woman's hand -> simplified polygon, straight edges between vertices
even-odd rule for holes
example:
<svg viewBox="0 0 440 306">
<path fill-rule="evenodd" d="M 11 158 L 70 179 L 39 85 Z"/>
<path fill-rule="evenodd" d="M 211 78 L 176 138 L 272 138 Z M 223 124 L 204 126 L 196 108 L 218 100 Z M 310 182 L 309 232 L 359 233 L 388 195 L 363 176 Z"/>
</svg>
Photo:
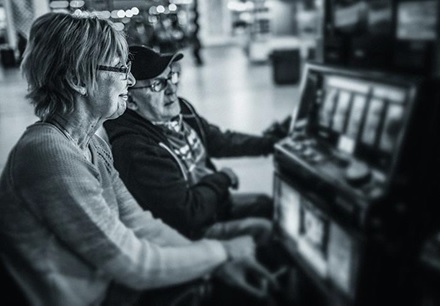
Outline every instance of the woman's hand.
<svg viewBox="0 0 440 306">
<path fill-rule="evenodd" d="M 275 278 L 261 265 L 253 258 L 246 259 L 229 261 L 224 264 L 215 272 L 214 276 L 219 278 L 227 284 L 241 289 L 253 296 L 257 298 L 264 298 L 268 296 L 269 290 L 271 288 L 278 288 Z"/>
<path fill-rule="evenodd" d="M 245 235 L 251 236 L 258 245 L 263 245 L 267 243 L 272 236 L 273 231 L 273 227 L 272 222 L 266 219 L 262 218 L 252 217 L 254 218 L 247 218 L 236 220 L 221 222 L 216 223 L 208 228 L 205 232 L 205 238 L 211 238 L 221 240 L 234 238 Z"/>
<path fill-rule="evenodd" d="M 234 239 L 221 241 L 228 255 L 228 259 L 233 260 L 239 260 L 253 258 L 255 257 L 255 247 L 256 249 L 255 243 L 252 238 L 253 237 L 247 236 L 241 236 Z"/>
</svg>

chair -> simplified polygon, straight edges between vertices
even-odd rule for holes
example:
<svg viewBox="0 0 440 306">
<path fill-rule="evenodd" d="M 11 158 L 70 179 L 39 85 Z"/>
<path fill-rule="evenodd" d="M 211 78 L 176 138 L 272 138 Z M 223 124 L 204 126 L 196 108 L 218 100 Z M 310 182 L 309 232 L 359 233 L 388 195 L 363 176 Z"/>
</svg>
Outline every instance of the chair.
<svg viewBox="0 0 440 306">
<path fill-rule="evenodd" d="M 21 288 L 11 274 L 7 269 L 4 262 L 0 259 L 0 282 L 2 285 L 2 293 L 3 291 L 1 305 L 8 306 L 30 306 L 30 304 Z"/>
</svg>

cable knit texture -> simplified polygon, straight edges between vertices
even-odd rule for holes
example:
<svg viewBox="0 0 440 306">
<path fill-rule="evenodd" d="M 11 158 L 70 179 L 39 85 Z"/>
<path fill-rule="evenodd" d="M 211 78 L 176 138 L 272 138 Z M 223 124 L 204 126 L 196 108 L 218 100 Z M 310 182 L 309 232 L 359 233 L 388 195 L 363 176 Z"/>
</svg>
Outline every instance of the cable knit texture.
<svg viewBox="0 0 440 306">
<path fill-rule="evenodd" d="M 93 159 L 92 163 L 87 161 L 76 146 L 52 124 L 39 122 L 29 127 L 13 149 L 0 179 L 0 216 L 1 256 L 12 274 L 31 300 L 32 305 L 98 305 L 103 299 L 111 280 L 134 289 L 155 288 L 184 282 L 201 276 L 211 271 L 226 259 L 226 252 L 219 242 L 211 240 L 202 240 L 192 243 L 158 219 L 154 219 L 150 213 L 141 209 L 123 184 L 114 168 L 109 148 L 103 140 L 95 135 L 90 143 Z"/>
</svg>

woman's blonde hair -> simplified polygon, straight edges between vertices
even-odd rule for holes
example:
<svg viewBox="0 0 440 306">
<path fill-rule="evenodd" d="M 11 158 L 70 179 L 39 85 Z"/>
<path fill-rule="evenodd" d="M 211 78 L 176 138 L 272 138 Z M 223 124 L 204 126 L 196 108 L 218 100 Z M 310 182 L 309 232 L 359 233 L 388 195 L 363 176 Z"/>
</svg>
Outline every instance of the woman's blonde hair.
<svg viewBox="0 0 440 306">
<path fill-rule="evenodd" d="M 28 83 L 28 97 L 34 106 L 36 115 L 43 121 L 49 119 L 55 114 L 68 114 L 74 110 L 75 95 L 79 94 L 73 87 L 78 86 L 85 86 L 92 93 L 96 88 L 96 79 L 97 67 L 110 62 L 116 57 L 120 57 L 121 62 L 127 62 L 128 48 L 124 33 L 116 29 L 111 21 L 101 19 L 95 16 L 89 16 L 72 15 L 64 13 L 48 13 L 35 20 L 31 28 L 28 44 L 25 51 L 21 69 Z"/>
</svg>

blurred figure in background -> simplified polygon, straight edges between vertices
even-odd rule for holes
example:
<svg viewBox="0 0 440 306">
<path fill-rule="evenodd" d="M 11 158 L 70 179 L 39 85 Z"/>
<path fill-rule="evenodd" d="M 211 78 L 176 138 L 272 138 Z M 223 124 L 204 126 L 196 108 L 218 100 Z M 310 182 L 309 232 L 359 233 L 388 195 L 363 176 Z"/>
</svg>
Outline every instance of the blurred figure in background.
<svg viewBox="0 0 440 306">
<path fill-rule="evenodd" d="M 199 21 L 199 17 L 198 0 L 194 0 L 193 3 L 193 10 L 194 16 L 193 18 L 194 30 L 190 38 L 190 43 L 192 47 L 192 54 L 194 58 L 195 64 L 198 66 L 203 66 L 204 62 L 201 55 L 202 44 L 200 40 L 199 34 L 200 30 Z"/>
<path fill-rule="evenodd" d="M 129 23 L 126 26 L 125 30 L 127 34 L 126 38 L 129 45 L 139 44 L 152 46 L 154 33 L 154 27 L 147 22 L 146 21 L 146 16 L 140 15 L 142 16 L 137 16 L 131 19 Z"/>
<path fill-rule="evenodd" d="M 177 16 L 160 15 L 156 24 L 155 24 L 153 41 L 152 45 L 162 53 L 176 53 L 184 47 L 184 33 L 177 21 Z"/>
<path fill-rule="evenodd" d="M 272 153 L 274 143 L 286 134 L 273 136 L 270 132 L 265 136 L 255 136 L 231 131 L 223 132 L 216 126 L 199 116 L 191 104 L 177 94 L 179 75 L 174 66 L 183 56 L 180 52 L 173 55 L 162 55 L 149 48 L 142 46 L 130 46 L 130 52 L 134 58 L 132 71 L 137 80 L 137 84 L 129 90 L 128 111 L 118 119 L 106 122 L 105 126 L 113 151 L 115 163 L 123 181 L 140 205 L 188 237 L 194 239 L 211 234 L 211 230 L 226 231 L 225 224 L 220 222 L 252 217 L 256 218 L 237 221 L 235 226 L 244 230 L 254 229 L 253 222 L 260 223 L 259 218 L 272 219 L 273 203 L 271 198 L 264 194 L 230 194 L 230 188 L 238 188 L 238 178 L 231 168 L 224 168 L 218 171 L 212 162 L 210 157 L 229 157 L 266 155 Z"/>
<path fill-rule="evenodd" d="M 140 207 L 121 181 L 114 167 L 111 153 L 107 144 L 94 134 L 104 120 L 117 118 L 125 111 L 129 87 L 136 83 L 130 71 L 127 43 L 122 32 L 116 30 L 110 21 L 61 13 L 49 13 L 38 18 L 33 24 L 22 64 L 22 70 L 29 86 L 28 96 L 40 121 L 28 127 L 10 154 L 0 179 L 0 233 L 1 241 L 0 258 L 19 285 L 32 305 L 70 306 L 99 305 L 135 305 L 141 290 L 167 287 L 192 281 L 212 273 L 234 287 L 239 287 L 258 297 L 265 296 L 267 287 L 249 283 L 244 275 L 251 275 L 258 280 L 272 280 L 268 272 L 255 261 L 253 240 L 247 235 L 224 241 L 208 240 L 190 241 Z M 158 296 L 149 290 L 143 299 L 144 305 L 153 305 Z M 173 299 L 173 291 L 162 290 L 167 298 Z"/>
</svg>

